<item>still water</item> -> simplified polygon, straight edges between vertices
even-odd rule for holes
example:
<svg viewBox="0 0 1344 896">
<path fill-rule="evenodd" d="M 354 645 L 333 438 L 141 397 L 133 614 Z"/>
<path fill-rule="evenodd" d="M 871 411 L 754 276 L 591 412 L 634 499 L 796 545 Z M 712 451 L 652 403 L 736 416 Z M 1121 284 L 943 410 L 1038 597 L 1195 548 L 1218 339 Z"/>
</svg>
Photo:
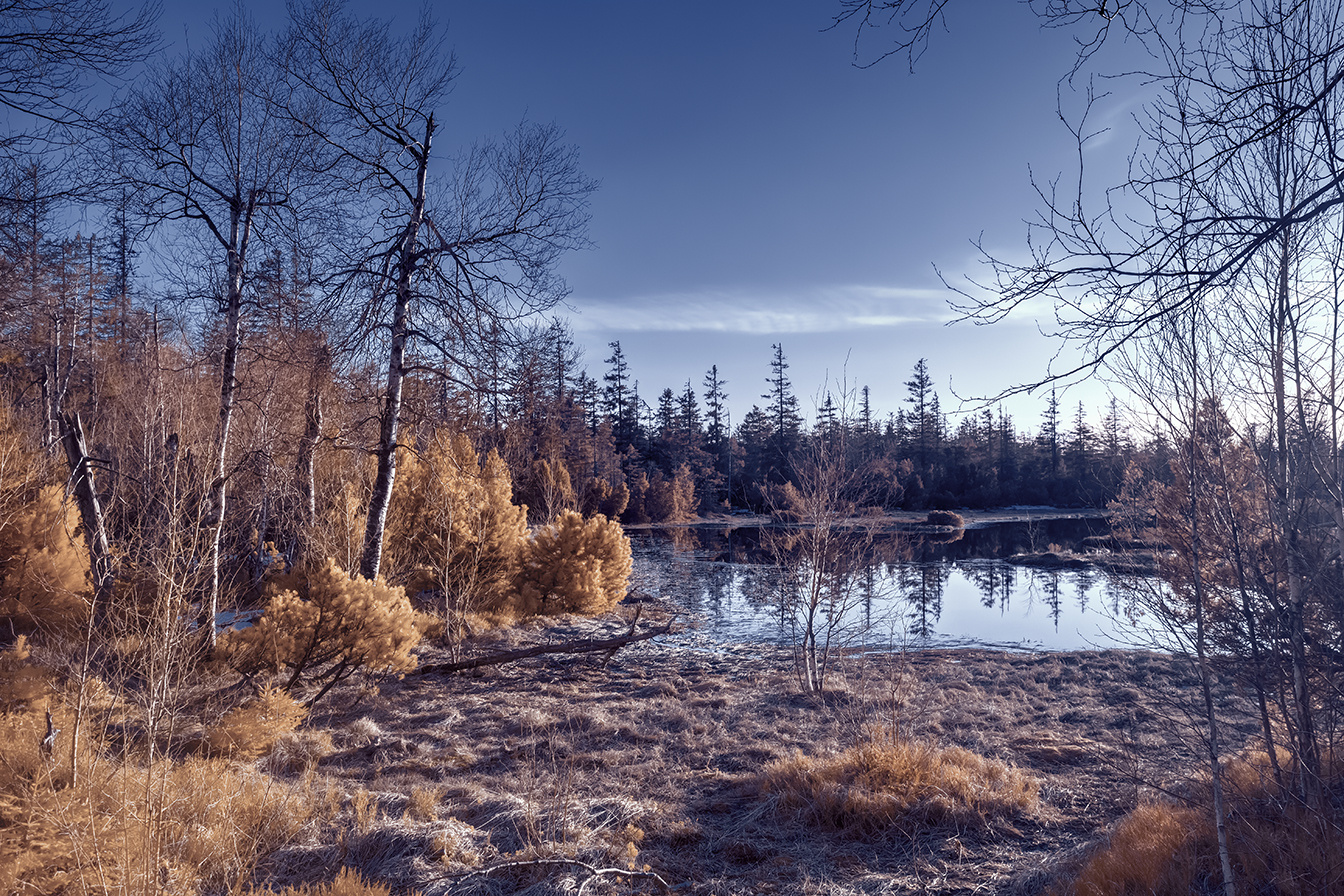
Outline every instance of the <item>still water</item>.
<svg viewBox="0 0 1344 896">
<path fill-rule="evenodd" d="M 951 534 L 929 535 L 913 532 L 878 536 L 868 559 L 857 576 L 842 628 L 845 641 L 879 647 L 990 647 L 1000 649 L 1068 650 L 1133 645 L 1134 637 L 1125 613 L 1125 591 L 1118 580 L 1100 569 L 1043 569 L 1015 566 L 1003 560 L 1015 553 L 1058 547 L 1076 548 L 1085 536 L 1107 533 L 1105 521 L 1072 519 L 986 525 Z M 791 614 L 780 608 L 788 577 L 761 545 L 767 529 L 642 529 L 630 532 L 636 586 L 672 601 L 703 620 L 701 635 L 720 642 L 790 643 L 792 639 Z"/>
</svg>

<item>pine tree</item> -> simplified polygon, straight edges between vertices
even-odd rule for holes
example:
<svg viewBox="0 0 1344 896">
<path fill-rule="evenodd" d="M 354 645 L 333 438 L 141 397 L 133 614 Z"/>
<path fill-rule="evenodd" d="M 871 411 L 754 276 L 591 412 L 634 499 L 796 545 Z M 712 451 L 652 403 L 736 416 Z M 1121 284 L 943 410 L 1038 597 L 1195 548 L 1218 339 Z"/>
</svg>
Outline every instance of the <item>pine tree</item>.
<svg viewBox="0 0 1344 896">
<path fill-rule="evenodd" d="M 631 384 L 628 364 L 618 340 L 608 344 L 613 353 L 605 361 L 609 368 L 603 379 L 607 384 L 604 391 L 603 411 L 612 421 L 613 436 L 618 451 L 634 443 L 638 426 L 638 397 Z"/>
<path fill-rule="evenodd" d="M 904 383 L 908 391 L 908 395 L 905 401 L 913 406 L 910 425 L 914 439 L 914 451 L 920 468 L 925 470 L 930 460 L 930 455 L 936 439 L 937 412 L 936 397 L 933 391 L 933 381 L 928 371 L 926 359 L 922 358 L 917 361 L 912 373 L 912 379 Z"/>
<path fill-rule="evenodd" d="M 705 388 L 703 395 L 705 401 L 706 417 L 708 424 L 706 439 L 707 448 L 716 458 L 722 472 L 726 456 L 727 432 L 725 419 L 727 395 L 723 389 L 727 382 L 720 378 L 716 364 L 705 375 L 703 384 Z"/>
<path fill-rule="evenodd" d="M 689 378 L 677 402 L 677 429 L 680 436 L 687 448 L 698 449 L 703 437 L 700 412 L 696 395 Z"/>
<path fill-rule="evenodd" d="M 1060 471 L 1059 416 L 1059 405 L 1056 390 L 1052 388 L 1046 410 L 1043 415 L 1042 425 L 1039 437 L 1039 443 L 1048 453 L 1050 475 L 1057 477 Z"/>
<path fill-rule="evenodd" d="M 769 448 L 770 477 L 778 481 L 787 479 L 790 455 L 797 445 L 802 423 L 797 401 L 787 375 L 788 366 L 781 344 L 773 344 L 772 348 L 771 375 L 768 380 L 771 389 L 761 397 L 770 400 L 768 410 L 773 428 Z"/>
</svg>

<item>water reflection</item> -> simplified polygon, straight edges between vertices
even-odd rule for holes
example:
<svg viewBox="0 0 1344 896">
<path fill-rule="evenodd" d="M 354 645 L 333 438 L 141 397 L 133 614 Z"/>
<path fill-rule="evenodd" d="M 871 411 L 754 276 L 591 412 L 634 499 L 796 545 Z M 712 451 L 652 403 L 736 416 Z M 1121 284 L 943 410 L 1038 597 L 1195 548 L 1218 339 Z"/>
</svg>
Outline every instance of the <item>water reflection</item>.
<svg viewBox="0 0 1344 896">
<path fill-rule="evenodd" d="M 1096 569 L 1047 569 L 1013 566 L 1000 559 L 1029 547 L 1072 546 L 1088 535 L 1099 534 L 1100 521 L 1042 521 L 1035 529 L 1021 524 L 965 530 L 960 538 L 877 537 L 868 545 L 868 563 L 857 572 L 848 626 L 864 643 L 885 645 L 897 641 L 916 646 L 981 646 L 1046 649 L 1072 649 L 1115 645 L 1124 591 L 1109 575 Z M 703 634 L 720 641 L 788 643 L 791 617 L 783 599 L 789 581 L 783 570 L 770 563 L 759 529 L 708 530 L 684 529 L 632 531 L 637 587 L 673 600 L 704 619 Z"/>
</svg>

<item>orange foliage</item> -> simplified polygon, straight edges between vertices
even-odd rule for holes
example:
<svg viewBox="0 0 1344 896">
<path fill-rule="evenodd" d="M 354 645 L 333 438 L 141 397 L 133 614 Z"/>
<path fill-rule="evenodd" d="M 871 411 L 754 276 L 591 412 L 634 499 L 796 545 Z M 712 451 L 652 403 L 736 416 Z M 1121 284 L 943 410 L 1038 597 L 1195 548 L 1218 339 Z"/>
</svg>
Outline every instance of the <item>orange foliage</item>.
<svg viewBox="0 0 1344 896">
<path fill-rule="evenodd" d="M 211 754 L 240 759 L 253 759 L 270 753 L 281 738 L 292 733 L 307 715 L 306 709 L 283 690 L 268 686 L 254 699 L 229 711 L 221 720 L 207 731 L 206 740 Z"/>
<path fill-rule="evenodd" d="M 49 485 L 36 490 L 27 502 L 13 510 L 0 524 L 0 619 L 20 631 L 30 631 L 40 628 L 68 629 L 81 625 L 87 617 L 91 592 L 88 576 L 88 557 L 80 527 L 78 511 L 59 486 Z"/>
<path fill-rule="evenodd" d="M 394 576 L 399 573 L 432 588 L 444 591 L 454 602 L 490 609 L 506 602 L 517 570 L 518 553 L 527 536 L 526 508 L 512 504 L 512 481 L 506 465 L 493 450 L 480 460 L 467 434 L 450 435 L 440 432 L 420 454 L 406 454 L 401 463 L 398 485 L 389 509 L 386 537 L 386 559 Z"/>
<path fill-rule="evenodd" d="M 630 545 L 619 524 L 599 514 L 586 522 L 577 512 L 567 511 L 561 514 L 554 525 L 538 532 L 524 550 L 518 581 L 518 593 L 523 613 L 572 613 L 597 614 L 610 611 L 625 595 L 632 566 Z"/>
<path fill-rule="evenodd" d="M 254 626 L 225 634 L 220 640 L 220 653 L 238 668 L 251 671 L 269 667 L 291 670 L 288 686 L 293 686 L 306 672 L 328 681 L 318 697 L 333 683 L 361 668 L 390 672 L 404 672 L 414 668 L 416 660 L 410 653 L 420 640 L 416 617 L 402 588 L 348 575 L 332 560 L 309 575 L 301 587 L 277 592 Z"/>
</svg>

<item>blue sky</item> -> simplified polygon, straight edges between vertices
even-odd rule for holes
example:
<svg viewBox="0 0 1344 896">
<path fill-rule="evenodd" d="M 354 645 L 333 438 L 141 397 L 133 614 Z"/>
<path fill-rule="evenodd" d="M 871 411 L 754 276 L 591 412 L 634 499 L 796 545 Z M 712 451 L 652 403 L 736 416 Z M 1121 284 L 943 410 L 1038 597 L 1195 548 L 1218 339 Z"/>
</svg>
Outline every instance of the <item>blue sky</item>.
<svg viewBox="0 0 1344 896">
<path fill-rule="evenodd" d="M 765 392 L 772 342 L 783 344 L 796 392 L 807 409 L 828 381 L 870 387 L 875 409 L 898 410 L 911 367 L 925 356 L 947 411 L 956 407 L 954 395 L 979 396 L 1041 377 L 1060 344 L 1039 334 L 1051 324 L 1047 308 L 990 328 L 954 324 L 934 265 L 952 280 L 983 274 L 972 241 L 1019 258 L 1036 201 L 1030 181 L 1072 169 L 1072 145 L 1056 114 L 1057 81 L 1073 62 L 1074 45 L 1068 32 L 1042 30 L 1025 5 L 1002 2 L 950 3 L 951 15 L 912 74 L 902 56 L 865 71 L 851 65 L 852 30 L 826 30 L 836 5 L 828 0 L 748 0 L 709 2 L 480 0 L 433 5 L 462 68 L 437 140 L 446 149 L 503 133 L 525 118 L 558 123 L 579 148 L 586 173 L 602 182 L 591 206 L 593 249 L 564 259 L 572 321 L 590 372 L 600 379 L 609 341 L 620 340 L 646 401 L 691 379 L 697 391 L 711 363 L 726 379 L 735 422 Z M 208 9 L 171 0 L 160 21 L 167 40 L 203 33 Z M 418 4 L 358 3 L 353 7 L 410 26 L 420 12 Z M 1097 415 L 1106 400 L 1105 387 L 1090 383 L 1064 395 L 1069 412 L 1080 399 Z M 1021 427 L 1036 427 L 1045 400 L 1037 395 L 1009 403 Z M 282 12 L 245 3 L 266 25 L 282 25 Z"/>
</svg>

